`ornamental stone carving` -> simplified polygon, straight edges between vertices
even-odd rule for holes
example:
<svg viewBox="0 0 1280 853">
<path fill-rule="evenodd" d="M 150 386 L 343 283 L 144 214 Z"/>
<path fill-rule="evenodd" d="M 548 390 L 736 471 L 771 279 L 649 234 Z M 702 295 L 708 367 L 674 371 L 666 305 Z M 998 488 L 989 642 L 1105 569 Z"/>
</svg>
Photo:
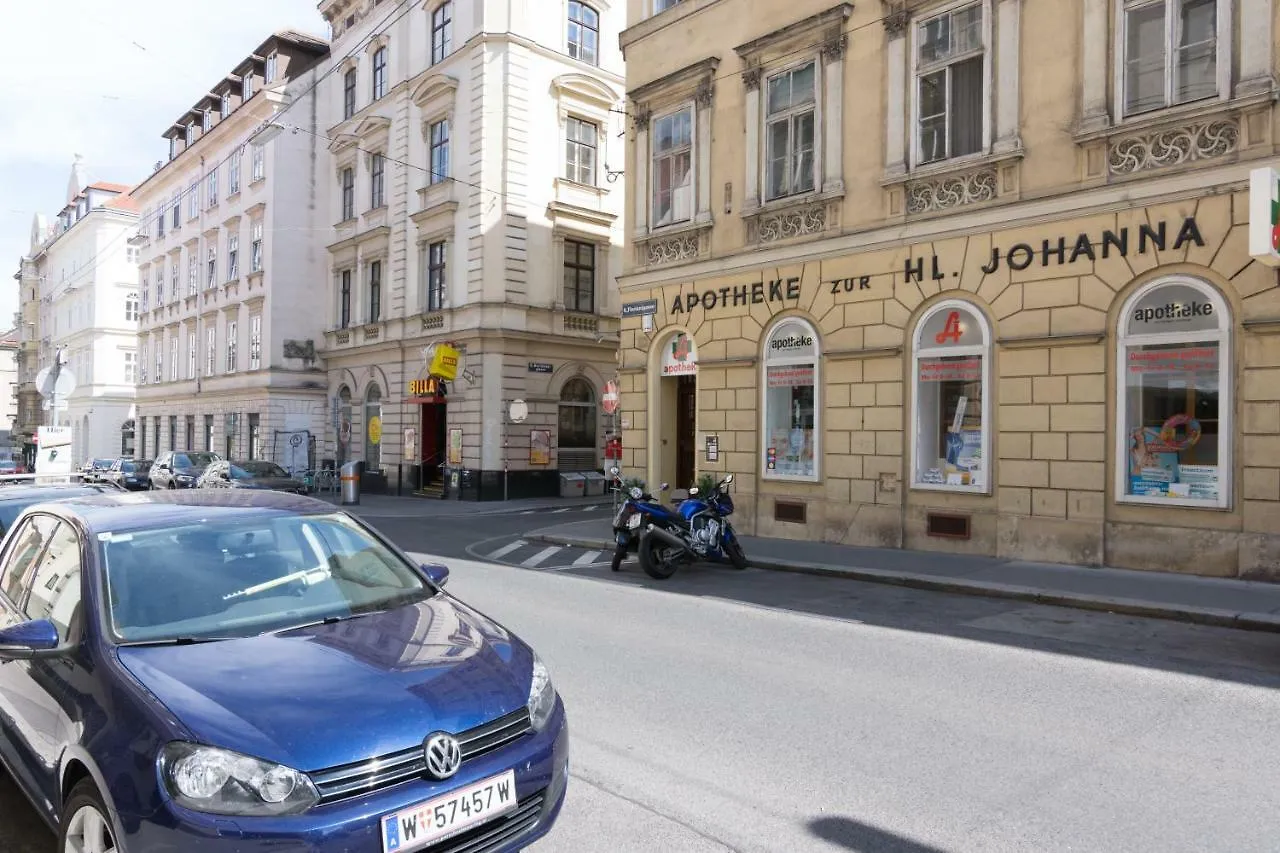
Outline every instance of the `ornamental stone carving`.
<svg viewBox="0 0 1280 853">
<path fill-rule="evenodd" d="M 906 210 L 909 215 L 950 209 L 970 204 L 994 200 L 999 195 L 996 169 L 983 169 L 964 174 L 943 176 L 933 179 L 914 182 L 908 185 L 906 192 Z"/>
<path fill-rule="evenodd" d="M 1150 169 L 1166 168 L 1196 161 L 1224 156 L 1238 150 L 1240 130 L 1237 119 L 1218 119 L 1175 128 L 1157 130 L 1121 137 L 1109 145 L 1108 164 L 1111 174 L 1126 175 Z"/>
<path fill-rule="evenodd" d="M 747 91 L 753 91 L 759 88 L 762 70 L 759 66 L 753 66 L 742 73 L 743 84 Z"/>
<path fill-rule="evenodd" d="M 711 80 L 705 80 L 699 84 L 695 92 L 695 100 L 698 106 L 703 107 L 709 107 L 712 103 L 714 95 L 714 87 Z"/>
<path fill-rule="evenodd" d="M 645 265 L 658 265 L 695 259 L 700 253 L 700 234 L 679 234 L 666 237 L 658 237 L 641 244 L 641 262 Z"/>
<path fill-rule="evenodd" d="M 829 64 L 841 60 L 845 53 L 847 45 L 847 35 L 842 32 L 840 34 L 833 37 L 824 42 L 821 48 L 821 55 L 825 63 Z"/>
<path fill-rule="evenodd" d="M 759 215 L 749 222 L 750 236 L 753 242 L 766 243 L 819 233 L 827 229 L 828 211 L 825 203 L 818 203 Z"/>
</svg>

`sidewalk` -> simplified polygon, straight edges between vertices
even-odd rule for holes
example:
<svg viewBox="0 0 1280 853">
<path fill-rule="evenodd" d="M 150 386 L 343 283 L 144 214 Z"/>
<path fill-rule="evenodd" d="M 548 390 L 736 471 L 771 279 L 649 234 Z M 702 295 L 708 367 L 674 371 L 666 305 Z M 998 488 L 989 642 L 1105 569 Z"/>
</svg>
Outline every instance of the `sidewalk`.
<svg viewBox="0 0 1280 853">
<path fill-rule="evenodd" d="M 1106 568 L 1098 568 L 940 553 L 863 547 L 743 536 L 741 541 L 751 566 L 756 568 L 836 576 L 863 581 L 966 594 L 1018 600 L 1257 631 L 1280 632 L 1280 584 Z M 606 550 L 613 548 L 608 521 L 596 519 L 543 528 L 523 538 L 560 545 Z"/>
<path fill-rule="evenodd" d="M 598 506 L 603 509 L 612 506 L 613 495 L 578 498 L 564 498 L 558 497 L 519 499 L 504 501 L 467 501 L 432 499 L 409 495 L 393 495 L 361 493 L 359 504 L 345 508 L 361 516 L 391 518 L 428 517 L 432 518 L 466 516 L 508 514 L 568 507 Z M 341 507 L 340 495 L 332 493 L 323 493 L 312 496 Z"/>
</svg>

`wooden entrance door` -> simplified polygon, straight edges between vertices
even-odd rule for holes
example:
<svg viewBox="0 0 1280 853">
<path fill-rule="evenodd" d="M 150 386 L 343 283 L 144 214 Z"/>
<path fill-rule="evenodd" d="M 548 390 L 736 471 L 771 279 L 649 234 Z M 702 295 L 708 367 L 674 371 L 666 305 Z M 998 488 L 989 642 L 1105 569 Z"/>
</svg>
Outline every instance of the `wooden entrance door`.
<svg viewBox="0 0 1280 853">
<path fill-rule="evenodd" d="M 672 488 L 686 489 L 694 485 L 695 456 L 696 403 L 696 376 L 688 375 L 677 378 L 677 412 L 676 416 L 677 448 L 676 482 L 672 484 Z"/>
<path fill-rule="evenodd" d="M 423 485 L 431 483 L 439 478 L 441 466 L 444 464 L 446 455 L 446 423 L 447 407 L 444 403 L 421 404 L 420 447 Z"/>
</svg>

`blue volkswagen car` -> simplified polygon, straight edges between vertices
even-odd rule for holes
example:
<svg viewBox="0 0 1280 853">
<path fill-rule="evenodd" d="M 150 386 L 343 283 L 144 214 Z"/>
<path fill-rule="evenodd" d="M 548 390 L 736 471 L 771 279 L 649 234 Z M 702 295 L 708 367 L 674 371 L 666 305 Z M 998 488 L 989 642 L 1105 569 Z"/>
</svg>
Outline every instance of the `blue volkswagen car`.
<svg viewBox="0 0 1280 853">
<path fill-rule="evenodd" d="M 566 714 L 545 666 L 531 649 L 504 627 L 445 593 L 446 567 L 419 566 L 375 531 L 329 504 L 311 498 L 262 492 L 182 490 L 90 496 L 29 507 L 0 545 L 0 760 L 59 837 L 59 851 L 210 853 L 295 850 L 319 853 L 504 853 L 521 849 L 549 832 L 563 804 L 569 768 Z"/>
</svg>

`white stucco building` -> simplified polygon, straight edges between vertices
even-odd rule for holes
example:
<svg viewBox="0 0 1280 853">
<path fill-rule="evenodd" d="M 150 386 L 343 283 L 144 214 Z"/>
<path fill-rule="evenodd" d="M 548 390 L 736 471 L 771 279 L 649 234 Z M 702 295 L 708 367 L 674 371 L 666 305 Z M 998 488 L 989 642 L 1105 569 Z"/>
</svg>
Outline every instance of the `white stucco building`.
<svg viewBox="0 0 1280 853">
<path fill-rule="evenodd" d="M 619 305 L 614 282 L 621 263 L 623 184 L 614 182 L 623 160 L 623 66 L 618 44 L 625 4 L 550 0 L 534 4 L 487 0 L 390 4 L 366 0 L 323 0 L 319 9 L 332 28 L 334 72 L 323 81 L 320 126 L 328 149 L 324 172 L 327 234 L 324 360 L 338 416 L 325 432 L 327 454 L 365 462 L 367 489 L 430 486 L 467 499 L 502 499 L 505 467 L 509 497 L 557 493 L 559 472 L 600 469 L 608 420 L 598 408 L 602 387 L 616 372 Z M 456 381 L 436 382 L 423 351 L 436 344 L 454 344 L 463 351 Z M 529 417 L 521 424 L 505 423 L 509 400 L 525 400 Z"/>
<path fill-rule="evenodd" d="M 325 150 L 314 133 L 258 134 L 278 114 L 303 127 L 314 127 L 320 116 L 316 80 L 329 51 L 326 41 L 293 32 L 278 32 L 267 38 L 226 75 L 203 92 L 164 132 L 169 156 L 133 193 L 144 213 L 133 244 L 139 248 L 140 322 L 138 328 L 138 455 L 150 457 L 169 449 L 213 450 L 230 458 L 269 458 L 297 471 L 312 465 L 313 438 L 323 426 L 326 409 L 325 374 L 316 359 L 316 338 L 326 323 L 325 252 L 315 229 L 325 202 L 318 151 Z"/>
<path fill-rule="evenodd" d="M 65 352 L 65 365 L 75 376 L 76 386 L 57 415 L 57 423 L 71 425 L 75 465 L 95 457 L 113 457 L 132 452 L 131 409 L 134 397 L 135 327 L 138 294 L 136 253 L 127 243 L 139 220 L 138 207 L 126 184 L 89 181 L 83 161 L 77 157 L 70 174 L 63 207 L 51 223 L 38 215 L 33 224 L 30 250 L 20 274 L 20 320 L 31 325 L 18 327 L 22 341 L 34 341 L 29 367 L 35 371 L 53 364 L 57 351 Z M 52 423 L 51 415 L 33 395 L 28 407 L 42 406 L 28 415 L 36 425 Z"/>
</svg>

